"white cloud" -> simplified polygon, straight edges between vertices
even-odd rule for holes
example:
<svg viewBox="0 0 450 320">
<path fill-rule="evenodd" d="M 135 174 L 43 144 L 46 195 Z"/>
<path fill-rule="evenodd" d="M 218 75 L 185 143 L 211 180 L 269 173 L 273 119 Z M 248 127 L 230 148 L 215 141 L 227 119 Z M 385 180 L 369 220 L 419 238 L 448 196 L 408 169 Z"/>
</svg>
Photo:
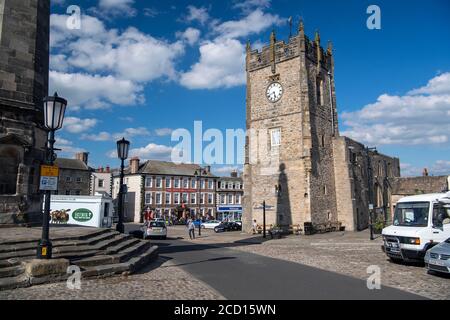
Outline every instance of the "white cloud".
<svg viewBox="0 0 450 320">
<path fill-rule="evenodd" d="M 450 94 L 450 72 L 447 72 L 433 78 L 428 82 L 426 86 L 410 91 L 409 94 L 412 95 L 420 94 L 441 95 Z"/>
<path fill-rule="evenodd" d="M 58 155 L 58 157 L 73 158 L 75 154 L 80 152 L 84 152 L 87 151 L 83 148 L 75 147 L 72 142 L 63 138 L 57 137 L 56 136 L 55 148 L 60 149 L 62 150 L 57 150 L 56 152 Z"/>
<path fill-rule="evenodd" d="M 257 8 L 264 9 L 268 9 L 271 5 L 271 0 L 246 0 L 244 1 L 240 0 L 236 0 L 234 5 L 233 6 L 234 8 L 242 10 L 245 14 Z"/>
<path fill-rule="evenodd" d="M 353 112 L 346 112 L 342 114 L 343 123 L 347 128 L 340 133 L 365 143 L 381 145 L 386 144 L 408 145 L 437 144 L 447 143 L 450 139 L 450 93 L 450 80 L 444 86 L 442 79 L 447 79 L 448 73 L 430 80 L 426 87 L 410 91 L 411 95 L 393 96 L 386 94 L 379 96 L 376 102 L 365 106 L 360 110 Z M 418 93 L 428 93 L 426 96 Z"/>
<path fill-rule="evenodd" d="M 126 140 L 136 136 L 147 136 L 151 135 L 147 128 L 143 127 L 138 127 L 136 128 L 127 128 L 123 131 L 122 132 L 110 133 L 103 131 L 96 134 L 83 134 L 80 138 L 84 140 L 99 141 L 105 141 L 118 140 L 125 136 Z"/>
<path fill-rule="evenodd" d="M 67 131 L 71 133 L 81 133 L 89 130 L 94 127 L 97 123 L 97 119 L 88 118 L 84 119 L 82 119 L 75 117 L 67 117 L 64 119 L 63 126 L 63 130 Z"/>
<path fill-rule="evenodd" d="M 156 17 L 160 12 L 157 9 L 148 7 L 146 8 L 144 8 L 143 12 L 145 16 L 152 18 Z"/>
<path fill-rule="evenodd" d="M 129 80 L 121 80 L 111 75 L 105 76 L 80 73 L 65 73 L 54 71 L 50 71 L 49 76 L 50 88 L 50 92 L 57 90 L 60 95 L 68 100 L 68 106 L 72 105 L 77 106 L 82 105 L 87 109 L 103 109 L 108 108 L 110 104 L 131 105 L 142 103 L 145 100 L 142 93 L 143 87 Z"/>
<path fill-rule="evenodd" d="M 99 0 L 99 8 L 101 13 L 106 16 L 110 15 L 115 16 L 127 16 L 132 17 L 136 15 L 137 11 L 133 8 L 134 0 Z"/>
<path fill-rule="evenodd" d="M 416 176 L 421 176 L 423 172 L 424 168 L 427 168 L 429 175 L 438 176 L 446 176 L 450 175 L 450 160 L 437 160 L 432 164 L 428 166 L 420 167 L 415 166 L 408 163 L 400 163 L 401 171 L 401 176 L 409 177 Z"/>
<path fill-rule="evenodd" d="M 156 135 L 159 136 L 166 136 L 171 135 L 171 134 L 173 131 L 173 129 L 169 128 L 158 128 L 154 130 Z"/>
<path fill-rule="evenodd" d="M 184 53 L 184 42 L 180 40 L 173 43 L 155 38 L 132 27 L 120 32 L 116 29 L 107 29 L 102 21 L 89 15 L 82 15 L 81 30 L 71 30 L 66 27 L 67 15 L 51 14 L 51 37 L 52 53 L 50 61 L 52 69 L 50 76 L 53 83 L 69 89 L 73 105 L 95 109 L 106 108 L 114 104 L 130 105 L 144 102 L 143 84 L 159 78 L 165 78 L 174 79 L 177 74 L 175 66 L 178 57 Z M 69 87 L 67 81 L 84 80 L 77 82 L 75 88 Z M 93 82 L 100 82 L 93 86 Z M 60 91 L 59 86 L 54 87 Z M 118 83 L 120 88 L 115 88 Z M 96 92 L 97 88 L 102 90 Z"/>
<path fill-rule="evenodd" d="M 209 16 L 208 9 L 204 7 L 196 7 L 192 5 L 190 5 L 186 8 L 188 9 L 188 13 L 186 17 L 186 21 L 189 22 L 197 21 L 201 23 L 203 25 L 208 21 L 210 17 Z"/>
<path fill-rule="evenodd" d="M 214 32 L 218 33 L 220 38 L 236 38 L 245 37 L 250 35 L 259 33 L 264 30 L 274 25 L 281 25 L 286 22 L 277 15 L 273 15 L 268 13 L 264 13 L 261 9 L 257 9 L 244 18 L 239 20 L 227 21 L 217 25 L 214 29 Z"/>
<path fill-rule="evenodd" d="M 233 39 L 217 39 L 214 41 L 208 41 L 203 43 L 200 47 L 200 61 L 192 66 L 189 71 L 181 75 L 180 83 L 184 86 L 190 89 L 210 89 L 222 87 L 231 87 L 245 84 L 245 46 L 237 40 Z"/>
<path fill-rule="evenodd" d="M 262 12 L 262 8 L 258 8 L 239 20 L 228 21 L 220 23 L 214 21 L 209 24 L 213 35 L 217 36 L 215 39 L 202 42 L 199 48 L 200 53 L 200 57 L 198 62 L 191 66 L 189 70 L 180 74 L 180 84 L 190 89 L 212 89 L 225 87 L 226 88 L 242 85 L 246 83 L 245 72 L 245 45 L 237 39 L 259 33 L 264 30 L 273 25 L 280 25 L 285 21 L 278 16 Z"/>
<path fill-rule="evenodd" d="M 434 175 L 450 175 L 450 161 L 448 160 L 437 160 L 432 166 L 430 172 Z"/>
<path fill-rule="evenodd" d="M 165 160 L 170 161 L 171 154 L 172 150 L 172 147 L 150 143 L 144 147 L 136 148 L 129 150 L 129 156 L 132 157 L 136 156 L 143 160 L 153 159 L 156 160 Z M 111 150 L 107 155 L 111 158 L 117 158 L 117 150 Z"/>
<path fill-rule="evenodd" d="M 193 45 L 198 42 L 201 33 L 200 30 L 190 27 L 183 32 L 177 32 L 176 35 L 179 38 L 183 40 L 187 41 L 188 44 L 192 46 Z"/>
</svg>

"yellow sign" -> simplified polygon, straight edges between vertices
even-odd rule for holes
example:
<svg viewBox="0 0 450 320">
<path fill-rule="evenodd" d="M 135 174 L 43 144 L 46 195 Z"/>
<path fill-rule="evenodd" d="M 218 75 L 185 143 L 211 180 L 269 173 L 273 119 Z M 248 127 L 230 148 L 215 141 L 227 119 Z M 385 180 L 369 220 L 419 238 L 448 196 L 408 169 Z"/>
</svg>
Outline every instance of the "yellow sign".
<svg viewBox="0 0 450 320">
<path fill-rule="evenodd" d="M 47 247 L 42 247 L 41 254 L 43 256 L 47 256 Z"/>
<path fill-rule="evenodd" d="M 41 171 L 40 169 L 41 176 L 52 177 L 58 177 L 59 173 L 59 168 L 56 166 L 41 165 Z"/>
</svg>

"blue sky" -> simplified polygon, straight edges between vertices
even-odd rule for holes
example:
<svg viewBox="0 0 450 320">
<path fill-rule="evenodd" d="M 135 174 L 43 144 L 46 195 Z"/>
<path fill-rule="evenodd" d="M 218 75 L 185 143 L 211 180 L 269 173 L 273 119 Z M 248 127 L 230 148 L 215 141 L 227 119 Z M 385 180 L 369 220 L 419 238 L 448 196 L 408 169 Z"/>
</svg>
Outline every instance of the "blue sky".
<svg viewBox="0 0 450 320">
<path fill-rule="evenodd" d="M 171 141 L 170 131 L 177 128 L 192 130 L 195 120 L 203 120 L 203 128 L 232 129 L 245 127 L 245 78 L 243 56 L 247 38 L 255 48 L 268 42 L 270 32 L 274 27 L 278 39 L 286 40 L 289 34 L 288 17 L 293 16 L 293 32 L 297 30 L 300 17 L 304 20 L 306 34 L 312 39 L 315 30 L 319 29 L 323 46 L 329 40 L 333 41 L 337 102 L 341 134 L 354 138 L 388 154 L 400 157 L 403 175 L 420 174 L 424 166 L 433 174 L 450 174 L 450 19 L 450 1 L 363 1 L 359 0 L 329 1 L 250 0 L 244 1 L 165 1 L 111 0 L 71 1 L 53 0 L 51 22 L 51 52 L 50 91 L 56 90 L 69 101 L 64 128 L 58 134 L 58 146 L 65 151 L 59 156 L 73 156 L 74 151 L 90 151 L 90 166 L 118 165 L 114 153 L 116 138 L 124 135 L 131 140 L 132 154 L 145 159 L 169 159 L 171 148 L 177 143 Z M 369 30 L 366 26 L 367 6 L 377 4 L 381 10 L 381 30 Z M 81 29 L 67 28 L 69 5 L 77 5 L 81 10 Z M 226 174 L 235 164 L 214 166 L 217 173 Z"/>
</svg>

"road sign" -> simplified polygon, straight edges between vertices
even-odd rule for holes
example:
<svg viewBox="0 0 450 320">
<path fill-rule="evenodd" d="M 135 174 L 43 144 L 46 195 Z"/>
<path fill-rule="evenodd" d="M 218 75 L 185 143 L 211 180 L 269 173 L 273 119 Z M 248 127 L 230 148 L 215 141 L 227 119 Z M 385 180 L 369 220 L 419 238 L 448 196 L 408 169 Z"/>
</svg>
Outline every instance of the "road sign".
<svg viewBox="0 0 450 320">
<path fill-rule="evenodd" d="M 59 173 L 59 169 L 57 166 L 41 165 L 40 172 L 41 176 L 54 177 L 58 177 Z"/>
<path fill-rule="evenodd" d="M 56 166 L 41 165 L 40 170 L 41 175 L 40 180 L 40 190 L 45 190 L 56 191 L 57 189 L 58 182 L 59 168 Z"/>
<path fill-rule="evenodd" d="M 270 211 L 274 209 L 274 206 L 268 205 L 265 206 L 266 211 Z M 260 206 L 256 206 L 252 208 L 254 209 L 261 209 L 261 211 L 264 207 L 261 205 Z"/>
</svg>

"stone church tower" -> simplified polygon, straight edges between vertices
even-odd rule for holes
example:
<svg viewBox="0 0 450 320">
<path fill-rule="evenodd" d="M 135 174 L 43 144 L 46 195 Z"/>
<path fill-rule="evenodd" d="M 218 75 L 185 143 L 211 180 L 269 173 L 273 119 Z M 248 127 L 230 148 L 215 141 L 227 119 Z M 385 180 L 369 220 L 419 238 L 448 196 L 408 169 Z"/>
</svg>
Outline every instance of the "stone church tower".
<svg viewBox="0 0 450 320">
<path fill-rule="evenodd" d="M 39 166 L 45 158 L 46 133 L 42 128 L 43 121 L 42 100 L 48 93 L 49 49 L 49 32 L 50 0 L 29 0 L 25 1 L 9 0 L 0 0 L 0 224 L 31 224 L 38 223 L 41 219 L 41 196 L 38 189 L 39 183 Z"/>
<path fill-rule="evenodd" d="M 304 32 L 304 24 L 300 23 L 298 34 L 290 38 L 288 43 L 276 40 L 274 31 L 272 32 L 269 46 L 263 48 L 261 52 L 253 51 L 247 45 L 247 129 L 250 133 L 246 149 L 246 163 L 244 169 L 244 181 L 245 189 L 244 202 L 245 212 L 253 212 L 245 218 L 253 217 L 262 222 L 262 209 L 254 209 L 265 200 L 267 205 L 273 206 L 273 211 L 267 211 L 267 223 L 282 225 L 296 224 L 306 222 L 323 223 L 329 220 L 336 220 L 336 201 L 333 190 L 335 189 L 332 138 L 338 134 L 331 45 L 325 51 L 320 44 L 320 36 L 316 32 L 315 41 L 310 41 Z"/>
<path fill-rule="evenodd" d="M 286 226 L 308 222 L 316 226 L 340 221 L 349 230 L 362 230 L 368 226 L 369 203 L 377 203 L 386 208 L 389 202 L 388 177 L 399 176 L 399 160 L 371 151 L 359 142 L 339 135 L 334 78 L 334 63 L 331 42 L 325 50 L 321 46 L 320 36 L 317 31 L 312 41 L 306 35 L 301 21 L 297 35 L 290 37 L 288 43 L 276 40 L 275 31 L 270 35 L 270 45 L 263 47 L 261 51 L 253 50 L 247 45 L 246 67 L 247 75 L 246 120 L 247 137 L 244 170 L 244 210 L 243 215 L 244 229 L 249 230 L 254 219 L 261 225 L 263 212 L 261 205 L 264 200 L 270 209 L 266 211 L 266 223 Z"/>
</svg>

